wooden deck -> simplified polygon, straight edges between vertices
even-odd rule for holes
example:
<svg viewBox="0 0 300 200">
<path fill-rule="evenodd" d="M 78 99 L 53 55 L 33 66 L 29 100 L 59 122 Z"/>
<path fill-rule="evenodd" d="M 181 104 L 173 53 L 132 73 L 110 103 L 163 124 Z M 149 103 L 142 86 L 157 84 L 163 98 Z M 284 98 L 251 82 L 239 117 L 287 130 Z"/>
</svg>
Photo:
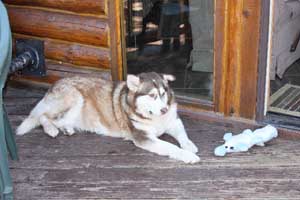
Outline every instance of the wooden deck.
<svg viewBox="0 0 300 200">
<path fill-rule="evenodd" d="M 235 124 L 208 121 L 197 119 L 187 115 L 181 115 L 189 135 L 199 148 L 202 161 L 194 165 L 189 165 L 150 153 L 137 148 L 129 141 L 90 134 L 77 134 L 71 137 L 62 135 L 55 139 L 46 136 L 41 129 L 37 129 L 22 137 L 16 137 L 19 150 L 20 161 L 11 161 L 10 165 L 13 178 L 15 199 L 24 200 L 46 200 L 50 199 L 63 200 L 86 199 L 207 199 L 215 200 L 220 199 L 260 199 L 264 200 L 289 199 L 300 199 L 300 140 L 279 138 L 272 141 L 265 147 L 255 147 L 246 153 L 232 155 L 220 158 L 214 156 L 213 151 L 215 147 L 222 143 L 222 137 L 225 131 L 232 131 L 236 133 L 245 127 Z M 14 128 L 20 123 L 34 105 L 43 95 L 45 91 L 26 88 L 14 88 L 10 86 L 7 91 L 5 100 L 10 119 Z M 172 139 L 164 137 L 168 140 Z"/>
</svg>

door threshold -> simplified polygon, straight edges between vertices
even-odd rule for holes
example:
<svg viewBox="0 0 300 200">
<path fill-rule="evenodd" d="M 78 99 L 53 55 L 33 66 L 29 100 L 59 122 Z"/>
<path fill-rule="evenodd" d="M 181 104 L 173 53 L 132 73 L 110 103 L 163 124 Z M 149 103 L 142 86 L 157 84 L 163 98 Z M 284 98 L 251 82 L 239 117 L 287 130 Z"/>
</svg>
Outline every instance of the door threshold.
<svg viewBox="0 0 300 200">
<path fill-rule="evenodd" d="M 291 129 L 296 131 L 300 131 L 300 117 L 296 117 L 287 115 L 270 112 L 266 115 L 265 122 L 269 124 L 273 124 L 277 126 L 278 127 L 286 128 L 287 129 Z"/>
</svg>

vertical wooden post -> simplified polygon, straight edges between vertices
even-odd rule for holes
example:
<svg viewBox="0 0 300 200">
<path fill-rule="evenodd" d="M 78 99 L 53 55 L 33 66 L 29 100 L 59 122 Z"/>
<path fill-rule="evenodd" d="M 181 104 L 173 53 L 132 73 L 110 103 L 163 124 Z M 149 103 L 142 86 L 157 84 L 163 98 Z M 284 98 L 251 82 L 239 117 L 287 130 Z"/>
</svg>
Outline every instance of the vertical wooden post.
<svg viewBox="0 0 300 200">
<path fill-rule="evenodd" d="M 226 78 L 228 75 L 228 58 L 229 54 L 227 53 L 229 45 L 228 46 L 229 22 L 230 17 L 229 14 L 229 1 L 221 1 L 215 0 L 215 29 L 214 34 L 215 32 L 214 39 L 215 37 L 214 46 L 214 106 L 215 112 L 226 113 L 226 109 L 225 102 L 227 102 L 226 97 L 226 91 L 227 85 L 228 80 Z"/>
<path fill-rule="evenodd" d="M 215 59 L 216 70 L 215 68 L 216 81 L 215 85 L 216 91 L 216 109 L 215 111 L 223 113 L 227 116 L 244 117 L 242 118 L 254 119 L 256 112 L 257 85 L 259 46 L 260 30 L 261 0 L 228 0 L 220 3 L 220 1 L 216 1 L 216 33 L 215 50 L 216 54 Z M 219 33 L 218 31 L 223 31 L 223 33 Z M 217 22 L 220 18 L 221 22 Z"/>
<path fill-rule="evenodd" d="M 124 78 L 123 69 L 123 58 L 124 48 L 126 48 L 122 46 L 122 34 L 123 29 L 121 25 L 122 21 L 121 23 L 121 16 L 123 12 L 122 1 L 120 0 L 110 0 L 106 3 L 108 3 L 108 7 L 109 27 L 110 27 L 109 34 L 110 45 L 111 55 L 111 65 L 112 79 L 115 80 L 121 80 Z"/>
<path fill-rule="evenodd" d="M 264 120 L 265 98 L 265 94 L 267 71 L 268 48 L 269 32 L 270 7 L 270 0 L 265 0 L 261 2 L 262 7 L 261 8 L 261 17 L 260 38 L 260 44 L 259 48 L 260 54 L 259 54 L 258 75 L 257 96 L 256 117 L 256 121 L 260 121 Z"/>
</svg>

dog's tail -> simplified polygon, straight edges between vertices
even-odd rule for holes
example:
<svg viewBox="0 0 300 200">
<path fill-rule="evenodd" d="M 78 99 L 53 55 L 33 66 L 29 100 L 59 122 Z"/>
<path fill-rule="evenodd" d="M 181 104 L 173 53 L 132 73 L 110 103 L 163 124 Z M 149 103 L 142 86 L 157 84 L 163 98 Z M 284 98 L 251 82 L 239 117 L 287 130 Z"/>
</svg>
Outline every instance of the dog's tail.
<svg viewBox="0 0 300 200">
<path fill-rule="evenodd" d="M 29 116 L 20 124 L 16 131 L 16 134 L 19 135 L 23 135 L 27 133 L 36 127 L 40 125 L 40 121 L 39 120 L 40 116 L 46 112 L 47 107 L 44 102 L 44 99 L 42 99 L 34 108 L 31 112 Z"/>
<path fill-rule="evenodd" d="M 30 116 L 26 118 L 17 129 L 16 134 L 19 135 L 23 135 L 27 133 L 36 127 L 40 125 L 39 122 L 39 120 L 37 118 Z"/>
</svg>

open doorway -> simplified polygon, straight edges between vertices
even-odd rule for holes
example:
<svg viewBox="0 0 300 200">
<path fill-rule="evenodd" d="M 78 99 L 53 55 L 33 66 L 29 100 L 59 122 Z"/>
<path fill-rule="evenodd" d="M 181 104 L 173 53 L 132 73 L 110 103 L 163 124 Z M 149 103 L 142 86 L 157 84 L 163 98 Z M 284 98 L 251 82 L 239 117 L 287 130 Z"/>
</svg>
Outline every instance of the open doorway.
<svg viewBox="0 0 300 200">
<path fill-rule="evenodd" d="M 300 38 L 300 1 L 296 0 L 289 0 L 283 1 L 279 0 L 275 0 L 271 6 L 273 10 L 271 18 L 272 18 L 272 25 L 270 43 L 270 47 L 271 49 L 269 57 L 270 61 L 269 68 L 269 76 L 270 80 L 269 87 L 268 115 L 270 119 L 277 120 L 284 124 L 300 127 L 300 46 L 299 42 Z"/>
<path fill-rule="evenodd" d="M 186 98 L 194 98 L 212 101 L 213 97 L 213 92 L 214 42 L 214 1 L 208 0 L 124 0 L 124 10 L 126 25 L 127 70 L 127 74 L 136 74 L 144 72 L 154 71 L 160 73 L 172 74 L 176 77 L 176 81 L 171 83 L 171 85 L 175 91 L 176 95 Z"/>
</svg>

